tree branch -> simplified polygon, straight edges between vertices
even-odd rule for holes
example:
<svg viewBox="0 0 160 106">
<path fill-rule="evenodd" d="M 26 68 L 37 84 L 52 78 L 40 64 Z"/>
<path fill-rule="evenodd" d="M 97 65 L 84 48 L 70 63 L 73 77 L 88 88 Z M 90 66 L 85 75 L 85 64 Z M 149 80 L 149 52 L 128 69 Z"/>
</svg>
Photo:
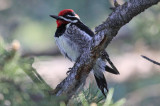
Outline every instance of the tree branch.
<svg viewBox="0 0 160 106">
<path fill-rule="evenodd" d="M 56 56 L 60 54 L 60 51 L 57 49 L 59 48 L 55 49 L 50 49 L 43 51 L 38 52 L 32 51 L 26 51 L 22 52 L 21 57 L 27 57 L 40 56 Z"/>
<path fill-rule="evenodd" d="M 157 65 L 160 65 L 160 63 L 154 60 L 149 58 L 146 56 L 141 55 L 143 58 Z"/>
<path fill-rule="evenodd" d="M 157 4 L 160 0 L 129 0 L 129 1 L 123 4 L 124 5 L 117 6 L 114 10 L 109 16 L 106 21 L 102 23 L 102 24 L 95 28 L 95 32 L 96 32 L 95 36 L 91 45 L 92 50 L 86 50 L 79 58 L 76 62 L 71 70 L 71 72 L 56 88 L 52 93 L 53 94 L 59 96 L 67 96 L 66 104 L 68 101 L 72 96 L 85 82 L 87 77 L 95 63 L 98 57 L 99 58 L 101 56 L 100 52 L 104 50 L 108 45 L 111 41 L 116 35 L 121 27 L 128 23 L 131 19 L 153 5 Z"/>
</svg>

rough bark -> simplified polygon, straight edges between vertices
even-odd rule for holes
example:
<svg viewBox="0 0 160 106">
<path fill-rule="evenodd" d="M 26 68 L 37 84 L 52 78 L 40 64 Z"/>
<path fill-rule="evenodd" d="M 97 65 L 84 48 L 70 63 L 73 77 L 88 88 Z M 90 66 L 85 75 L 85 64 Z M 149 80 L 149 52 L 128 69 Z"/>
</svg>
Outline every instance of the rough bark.
<svg viewBox="0 0 160 106">
<path fill-rule="evenodd" d="M 93 39 L 92 46 L 92 50 L 86 50 L 86 52 L 82 54 L 76 62 L 71 70 L 71 72 L 55 89 L 52 93 L 55 95 L 60 96 L 67 96 L 67 98 L 66 102 L 73 96 L 80 86 L 84 83 L 86 79 L 97 59 L 101 55 L 101 51 L 105 49 L 111 41 L 117 34 L 121 27 L 128 23 L 134 17 L 153 5 L 157 4 L 160 0 L 128 0 L 130 1 L 126 2 L 122 5 L 117 5 L 117 7 L 113 8 L 112 7 L 113 11 L 105 21 L 100 25 L 95 28 L 95 38 Z"/>
</svg>

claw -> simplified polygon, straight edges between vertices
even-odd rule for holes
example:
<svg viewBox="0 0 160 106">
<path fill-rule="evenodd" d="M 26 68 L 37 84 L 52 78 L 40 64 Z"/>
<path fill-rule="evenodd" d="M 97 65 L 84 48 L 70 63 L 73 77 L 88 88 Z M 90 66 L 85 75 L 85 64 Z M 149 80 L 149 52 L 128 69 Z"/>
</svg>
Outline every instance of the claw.
<svg viewBox="0 0 160 106">
<path fill-rule="evenodd" d="M 114 6 L 116 7 L 120 6 L 117 1 L 118 0 L 114 0 Z"/>
<path fill-rule="evenodd" d="M 69 71 L 66 72 L 67 75 L 69 75 L 72 69 L 73 68 L 69 68 Z"/>
<path fill-rule="evenodd" d="M 118 0 L 114 0 L 114 7 L 110 7 L 111 10 L 115 11 L 116 8 L 120 6 L 120 4 L 116 1 Z"/>
</svg>

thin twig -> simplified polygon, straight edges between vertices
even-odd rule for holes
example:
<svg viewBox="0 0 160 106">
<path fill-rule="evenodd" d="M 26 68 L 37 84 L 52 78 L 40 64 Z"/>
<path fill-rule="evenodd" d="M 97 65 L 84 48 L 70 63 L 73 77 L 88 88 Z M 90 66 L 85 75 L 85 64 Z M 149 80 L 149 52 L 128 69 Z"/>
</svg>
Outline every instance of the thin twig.
<svg viewBox="0 0 160 106">
<path fill-rule="evenodd" d="M 157 65 L 160 65 L 160 63 L 147 57 L 143 55 L 141 55 L 143 58 Z"/>
</svg>

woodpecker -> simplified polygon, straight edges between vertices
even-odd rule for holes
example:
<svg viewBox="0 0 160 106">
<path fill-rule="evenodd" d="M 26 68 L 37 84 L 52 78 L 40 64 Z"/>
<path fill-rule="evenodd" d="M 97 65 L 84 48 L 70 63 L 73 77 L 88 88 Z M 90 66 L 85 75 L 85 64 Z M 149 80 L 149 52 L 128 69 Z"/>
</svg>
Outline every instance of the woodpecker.
<svg viewBox="0 0 160 106">
<path fill-rule="evenodd" d="M 54 37 L 57 45 L 60 50 L 61 53 L 71 61 L 75 62 L 82 53 L 85 52 L 85 49 L 90 47 L 91 42 L 93 37 L 95 36 L 92 30 L 85 25 L 80 19 L 80 17 L 71 9 L 65 9 L 61 11 L 60 11 L 58 15 L 49 15 L 53 18 L 56 19 L 57 27 L 57 29 Z M 114 74 L 119 74 L 118 70 L 115 68 L 107 66 L 105 60 L 102 58 L 98 58 L 95 65 L 92 69 L 95 77 L 96 82 L 99 88 L 105 97 L 106 97 L 105 93 L 105 89 L 108 93 L 108 89 L 107 82 L 104 76 L 103 71 L 107 71 Z M 110 60 L 111 66 L 112 65 L 113 65 Z M 108 57 L 107 61 L 111 59 L 109 59 Z"/>
</svg>

